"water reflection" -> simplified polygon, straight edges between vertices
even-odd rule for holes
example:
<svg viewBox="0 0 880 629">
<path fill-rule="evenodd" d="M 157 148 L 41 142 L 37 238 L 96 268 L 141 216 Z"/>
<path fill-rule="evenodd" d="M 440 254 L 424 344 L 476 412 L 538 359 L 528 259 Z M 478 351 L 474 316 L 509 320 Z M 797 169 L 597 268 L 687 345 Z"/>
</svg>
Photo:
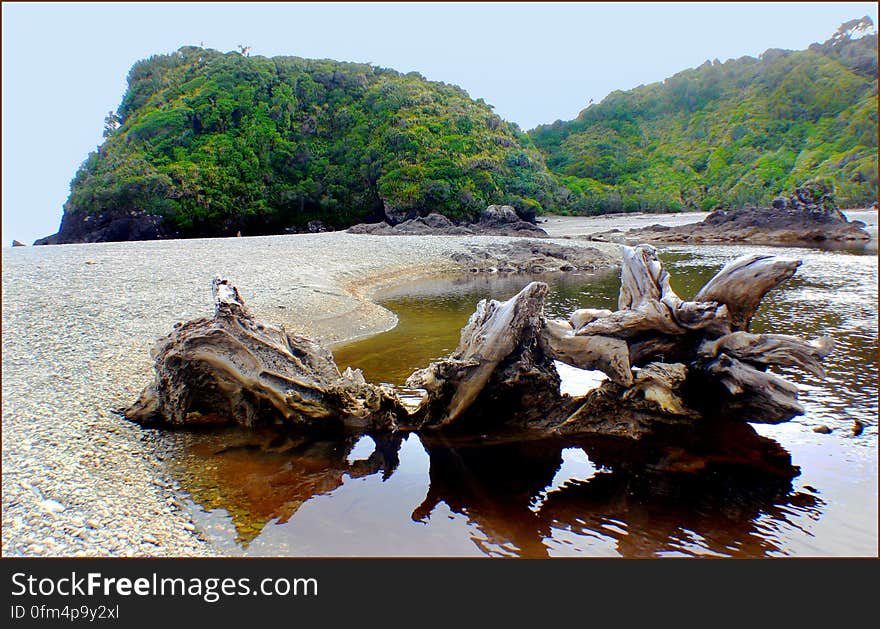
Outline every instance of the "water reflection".
<svg viewBox="0 0 880 629">
<path fill-rule="evenodd" d="M 443 277 L 403 284 L 376 297 L 377 301 L 399 316 L 397 326 L 387 332 L 333 348 L 334 357 L 341 369 L 352 365 L 362 370 L 367 380 L 400 385 L 414 370 L 425 366 L 430 359 L 450 354 L 458 344 L 461 330 L 474 310 L 478 301 L 485 298 L 504 300 L 519 292 L 530 280 L 544 281 L 551 287 L 552 299 L 547 305 L 550 316 L 566 316 L 584 304 L 599 308 L 616 308 L 619 285 L 619 270 L 613 269 L 594 273 L 477 275 Z"/>
<path fill-rule="evenodd" d="M 397 466 L 401 435 L 378 438 L 375 449 L 365 457 L 352 460 L 350 456 L 359 438 L 323 439 L 291 434 L 279 434 L 269 430 L 253 431 L 231 429 L 212 433 L 196 432 L 174 470 L 192 500 L 208 511 L 222 509 L 228 514 L 234 527 L 236 541 L 246 546 L 259 534 L 267 523 L 285 524 L 303 504 L 314 497 L 331 493 L 342 485 L 346 478 L 358 478 L 382 472 L 384 478 L 388 478 Z"/>
<path fill-rule="evenodd" d="M 673 436 L 674 446 L 637 445 L 606 440 L 555 441 L 451 440 L 437 437 L 353 438 L 330 442 L 233 430 L 217 433 L 164 433 L 181 487 L 192 498 L 194 518 L 225 554 L 308 555 L 513 555 L 535 557 L 564 555 L 623 556 L 707 555 L 712 556 L 820 555 L 877 556 L 877 257 L 806 249 L 777 249 L 775 254 L 805 260 L 796 277 L 766 297 L 753 322 L 753 329 L 811 337 L 831 333 L 837 346 L 825 364 L 829 376 L 824 381 L 800 372 L 784 374 L 798 384 L 806 414 L 780 426 L 759 426 L 760 436 L 747 425 L 710 434 Z M 382 301 L 401 318 L 395 330 L 333 350 L 340 365 L 362 367 L 368 380 L 399 383 L 414 369 L 455 348 L 460 330 L 480 298 L 506 299 L 531 279 L 520 276 L 474 276 L 403 286 Z M 666 247 L 661 254 L 680 296 L 690 297 L 729 260 L 739 255 L 768 252 L 766 247 Z M 552 289 L 546 306 L 549 316 L 564 316 L 584 305 L 615 308 L 619 284 L 616 271 L 604 274 L 545 277 Z M 864 424 L 864 431 L 855 437 L 851 430 L 855 418 Z M 822 423 L 834 429 L 829 436 L 811 430 Z"/>
<path fill-rule="evenodd" d="M 674 554 L 764 557 L 781 551 L 768 529 L 790 526 L 789 510 L 817 513 L 823 503 L 812 494 L 794 491 L 791 480 L 799 474 L 788 453 L 775 441 L 758 435 L 749 425 L 725 425 L 707 434 L 667 434 L 662 443 L 636 443 L 605 438 L 523 441 L 521 434 L 492 439 L 421 436 L 421 443 L 429 461 L 428 486 L 421 501 L 409 505 L 412 520 L 429 526 L 446 512 L 460 515 L 476 550 L 487 555 L 546 557 L 568 551 L 640 557 Z M 403 434 L 331 441 L 230 430 L 193 440 L 176 471 L 182 487 L 205 512 L 220 510 L 229 515 L 235 540 L 244 552 L 267 527 L 276 538 L 307 501 L 332 494 L 348 482 L 374 475 L 388 481 L 398 467 Z M 389 490 L 381 499 L 391 509 L 397 497 Z M 369 540 L 370 530 L 348 530 Z"/>
</svg>

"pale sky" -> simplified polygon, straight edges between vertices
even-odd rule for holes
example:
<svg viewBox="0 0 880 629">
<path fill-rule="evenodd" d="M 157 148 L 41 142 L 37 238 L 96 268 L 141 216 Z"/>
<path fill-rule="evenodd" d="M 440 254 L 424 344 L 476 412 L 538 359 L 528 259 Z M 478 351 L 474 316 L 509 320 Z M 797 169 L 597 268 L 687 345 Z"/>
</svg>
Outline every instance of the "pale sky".
<svg viewBox="0 0 880 629">
<path fill-rule="evenodd" d="M 202 45 L 224 51 L 250 46 L 252 55 L 286 55 L 372 63 L 404 72 L 417 71 L 429 79 L 460 85 L 474 98 L 484 98 L 503 118 L 517 123 L 525 130 L 560 119 L 570 120 L 593 99 L 598 102 L 610 92 L 660 80 L 708 60 L 758 55 L 768 48 L 805 49 L 810 43 L 827 39 L 842 22 L 868 15 L 877 23 L 876 3 L 456 3 L 341 3 L 119 3 L 47 4 L 2 2 L 2 246 L 9 246 L 13 238 L 28 243 L 57 231 L 72 177 L 83 160 L 101 142 L 104 116 L 118 106 L 126 86 L 125 77 L 134 61 L 186 45 Z"/>
</svg>

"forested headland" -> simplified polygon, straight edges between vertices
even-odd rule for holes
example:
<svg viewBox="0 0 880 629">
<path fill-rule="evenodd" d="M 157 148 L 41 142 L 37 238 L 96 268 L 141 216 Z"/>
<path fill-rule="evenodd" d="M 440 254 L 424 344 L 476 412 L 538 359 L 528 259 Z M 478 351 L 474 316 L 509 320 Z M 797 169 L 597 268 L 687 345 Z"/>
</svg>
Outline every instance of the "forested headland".
<svg viewBox="0 0 880 629">
<path fill-rule="evenodd" d="M 654 84 L 614 93 L 583 110 L 575 120 L 542 126 L 528 133 L 499 117 L 485 101 L 473 99 L 459 87 L 371 65 L 289 57 L 270 58 L 191 47 L 137 62 L 128 75 L 128 87 L 118 108 L 105 119 L 105 140 L 83 163 L 73 179 L 59 234 L 46 240 L 56 242 L 266 234 L 299 231 L 316 219 L 331 229 L 380 220 L 395 222 L 437 211 L 457 221 L 472 220 L 489 204 L 510 204 L 525 218 L 547 212 L 590 214 L 626 211 L 673 211 L 769 203 L 774 196 L 812 179 L 826 181 L 843 207 L 870 203 L 877 199 L 877 37 L 869 17 L 842 25 L 832 38 L 803 51 L 768 50 L 758 58 L 712 61 Z"/>
</svg>

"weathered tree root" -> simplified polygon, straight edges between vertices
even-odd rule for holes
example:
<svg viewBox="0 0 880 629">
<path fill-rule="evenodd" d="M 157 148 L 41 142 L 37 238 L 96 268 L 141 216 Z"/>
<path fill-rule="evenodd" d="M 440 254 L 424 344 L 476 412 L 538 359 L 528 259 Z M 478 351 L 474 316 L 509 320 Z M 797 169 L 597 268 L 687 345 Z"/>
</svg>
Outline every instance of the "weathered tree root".
<svg viewBox="0 0 880 629">
<path fill-rule="evenodd" d="M 395 416 L 406 413 L 393 391 L 366 382 L 358 369 L 340 373 L 329 350 L 311 339 L 289 334 L 281 327 L 256 321 L 237 291 L 226 279 L 215 278 L 212 284 L 215 306 L 215 316 L 177 325 L 169 335 L 159 340 L 151 352 L 155 362 L 156 379 L 142 393 L 138 401 L 124 412 L 125 416 L 139 422 L 178 425 L 234 421 L 245 426 L 273 422 L 305 427 L 330 427 L 338 425 L 357 428 L 386 429 L 393 427 Z"/>
<path fill-rule="evenodd" d="M 462 331 L 459 347 L 449 356 L 411 374 L 406 386 L 423 389 L 426 395 L 416 410 L 407 411 L 391 387 L 367 384 L 359 370 L 339 372 L 329 351 L 310 339 L 285 333 L 284 328 L 257 322 L 232 284 L 216 277 L 213 283 L 215 316 L 179 325 L 154 348 L 156 379 L 124 414 L 135 421 L 182 425 L 212 421 L 235 422 L 248 426 L 272 422 L 308 428 L 343 428 L 365 431 L 405 430 L 479 432 L 513 429 L 550 434 L 588 433 L 640 438 L 663 427 L 696 425 L 720 421 L 779 423 L 803 412 L 794 385 L 767 371 L 768 366 L 798 366 L 822 376 L 821 362 L 832 349 L 828 337 L 809 344 L 792 336 L 748 333 L 749 324 L 764 294 L 794 274 L 800 261 L 778 261 L 769 256 L 747 256 L 731 262 L 701 289 L 694 301 L 684 301 L 674 292 L 653 246 L 625 247 L 618 311 L 579 309 L 566 321 L 547 321 L 542 312 L 548 286 L 534 281 L 508 301 L 482 300 Z M 554 361 L 604 372 L 610 379 L 580 398 L 561 395 Z"/>
</svg>

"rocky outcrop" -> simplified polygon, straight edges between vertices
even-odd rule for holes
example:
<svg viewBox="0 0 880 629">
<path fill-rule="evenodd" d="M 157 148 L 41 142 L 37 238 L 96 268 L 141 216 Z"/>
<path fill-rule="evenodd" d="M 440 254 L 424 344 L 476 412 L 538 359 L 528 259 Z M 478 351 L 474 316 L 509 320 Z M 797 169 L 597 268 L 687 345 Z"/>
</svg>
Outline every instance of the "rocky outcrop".
<svg viewBox="0 0 880 629">
<path fill-rule="evenodd" d="M 740 243 L 767 244 L 790 243 L 817 243 L 825 241 L 868 241 L 870 237 L 862 221 L 849 221 L 837 207 L 827 188 L 820 184 L 812 184 L 797 189 L 791 197 L 777 197 L 769 208 L 746 208 L 734 210 L 716 210 L 699 223 L 671 227 L 657 224 L 648 227 L 621 232 L 616 230 L 592 235 L 591 240 L 623 243 L 638 242 L 671 243 Z"/>
<path fill-rule="evenodd" d="M 564 245 L 538 240 L 519 239 L 489 247 L 476 244 L 467 245 L 467 252 L 454 253 L 451 257 L 462 270 L 477 273 L 483 272 L 516 273 L 540 273 L 562 271 L 590 271 L 614 266 L 618 263 L 607 255 L 592 247 L 581 247 Z"/>
<path fill-rule="evenodd" d="M 164 230 L 162 216 L 147 214 L 141 211 L 134 210 L 126 212 L 93 214 L 77 214 L 64 212 L 59 233 L 34 241 L 35 245 L 151 240 L 170 236 Z"/>
<path fill-rule="evenodd" d="M 14 247 L 22 247 L 26 246 L 25 243 L 23 243 L 17 240 L 13 240 L 12 245 Z"/>
<path fill-rule="evenodd" d="M 411 218 L 393 224 L 389 222 L 359 224 L 348 229 L 348 233 L 382 235 L 489 235 L 547 237 L 546 232 L 533 223 L 522 219 L 512 206 L 492 205 L 482 212 L 478 220 L 471 223 L 457 224 L 442 214 L 436 213 Z M 178 237 L 178 234 L 167 232 L 161 216 L 147 214 L 136 210 L 127 212 L 92 214 L 65 213 L 58 233 L 35 241 L 35 245 L 143 240 Z M 331 230 L 326 224 L 319 220 L 314 220 L 301 227 L 287 227 L 282 232 L 287 234 L 304 233 L 319 233 Z M 253 234 L 253 226 L 244 226 L 228 220 L 215 235 Z"/>
<path fill-rule="evenodd" d="M 350 233 L 380 235 L 491 235 L 514 236 L 547 237 L 546 232 L 533 223 L 522 219 L 512 206 L 500 205 L 491 205 L 486 208 L 476 222 L 456 224 L 443 215 L 436 213 L 411 218 L 397 223 L 385 222 L 356 225 L 346 230 Z"/>
<path fill-rule="evenodd" d="M 799 367 L 821 376 L 821 362 L 832 349 L 828 337 L 809 343 L 792 336 L 749 333 L 749 323 L 763 295 L 793 275 L 801 262 L 756 255 L 734 260 L 705 285 L 693 302 L 681 299 L 672 289 L 670 279 L 652 246 L 625 248 L 618 310 L 580 309 L 567 320 L 547 321 L 542 310 L 548 285 L 533 281 L 508 301 L 482 300 L 464 328 L 456 351 L 411 374 L 406 386 L 424 391 L 424 398 L 415 410 L 406 410 L 393 387 L 368 384 L 358 370 L 340 373 L 329 351 L 316 342 L 255 319 L 234 286 L 218 278 L 213 281 L 215 316 L 179 325 L 153 349 L 156 377 L 124 415 L 137 421 L 179 425 L 210 422 L 234 422 L 247 426 L 276 423 L 306 430 L 345 430 L 384 432 L 397 430 L 446 431 L 477 433 L 524 432 L 533 436 L 588 434 L 640 439 L 671 428 L 700 430 L 724 422 L 781 423 L 804 411 L 797 402 L 797 387 L 769 371 L 768 366 Z M 580 369 L 601 370 L 609 379 L 580 398 L 560 394 L 556 360 Z"/>
<path fill-rule="evenodd" d="M 418 217 L 403 221 L 394 225 L 386 222 L 358 224 L 349 228 L 346 232 L 356 234 L 387 235 L 433 235 L 437 234 L 448 235 L 473 235 L 473 231 L 464 226 L 456 225 L 448 218 L 438 213 L 432 213 L 424 217 Z"/>
</svg>

